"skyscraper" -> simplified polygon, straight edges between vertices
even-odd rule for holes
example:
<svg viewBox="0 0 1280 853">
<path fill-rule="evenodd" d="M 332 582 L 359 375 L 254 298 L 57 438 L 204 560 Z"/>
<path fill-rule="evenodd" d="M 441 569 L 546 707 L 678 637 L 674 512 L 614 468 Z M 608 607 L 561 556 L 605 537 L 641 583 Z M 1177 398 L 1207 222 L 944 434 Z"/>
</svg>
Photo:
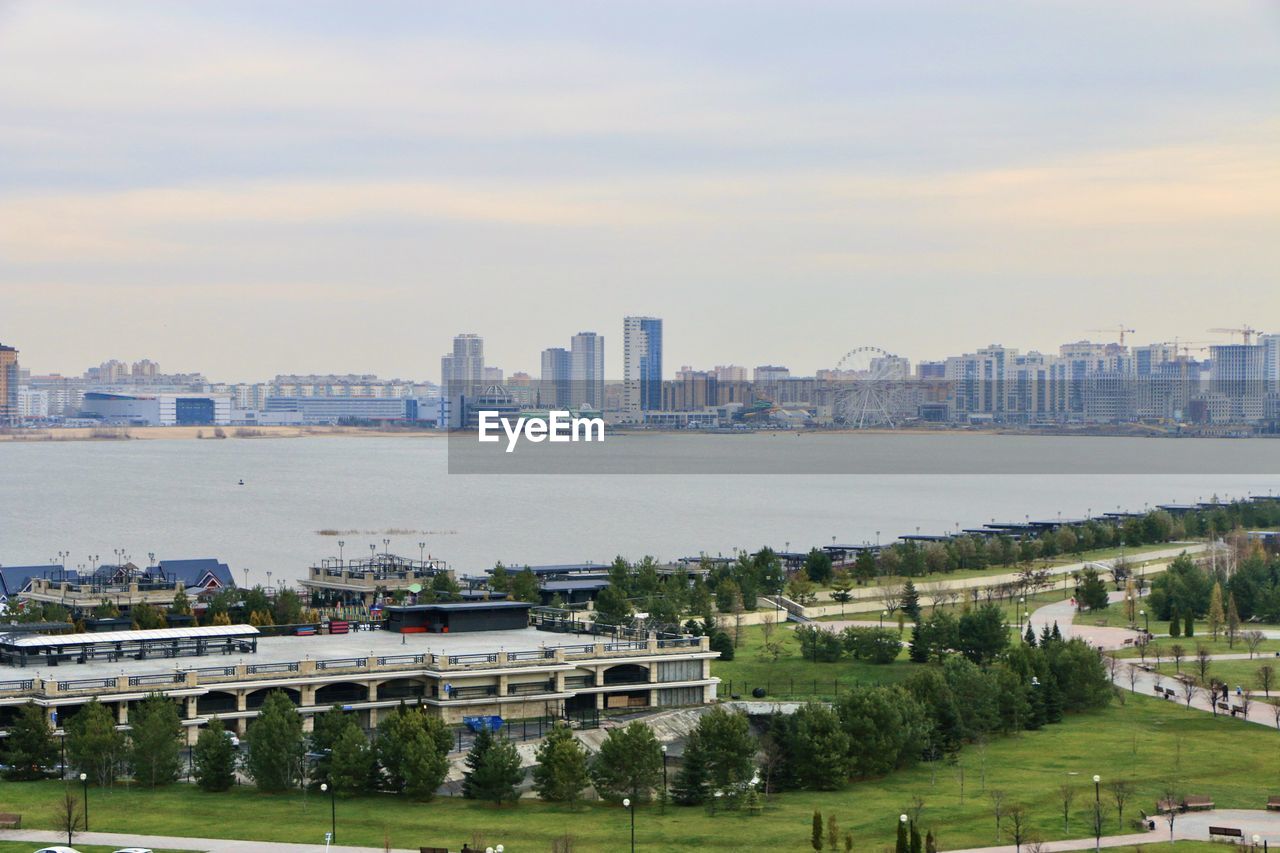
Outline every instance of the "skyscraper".
<svg viewBox="0 0 1280 853">
<path fill-rule="evenodd" d="M 447 389 L 451 386 L 461 389 L 471 385 L 478 385 L 484 382 L 484 348 L 483 339 L 475 334 L 461 334 L 454 337 L 452 353 L 442 357 L 441 364 L 442 385 Z"/>
<path fill-rule="evenodd" d="M 570 388 L 571 394 L 570 405 L 579 409 L 585 407 L 598 411 L 604 408 L 604 338 L 593 332 L 580 332 L 572 337 L 571 342 Z"/>
<path fill-rule="evenodd" d="M 14 348 L 0 344 L 0 425 L 7 425 L 16 421 L 18 416 L 18 351 Z"/>
<path fill-rule="evenodd" d="M 624 318 L 624 388 L 623 411 L 624 420 L 635 423 L 643 421 L 643 412 L 660 409 L 662 402 L 661 388 L 662 376 L 662 336 L 663 320 L 653 317 L 629 316 Z"/>
<path fill-rule="evenodd" d="M 541 354 L 541 372 L 538 397 L 540 405 L 547 408 L 561 408 L 569 406 L 571 402 L 571 353 L 563 348 L 547 348 Z"/>
</svg>

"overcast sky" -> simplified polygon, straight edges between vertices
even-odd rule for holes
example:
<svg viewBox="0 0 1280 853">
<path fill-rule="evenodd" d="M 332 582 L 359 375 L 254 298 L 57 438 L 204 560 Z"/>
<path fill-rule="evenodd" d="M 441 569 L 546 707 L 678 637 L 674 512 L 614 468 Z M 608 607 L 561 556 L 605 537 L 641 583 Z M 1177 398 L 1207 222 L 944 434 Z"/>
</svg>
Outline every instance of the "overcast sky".
<svg viewBox="0 0 1280 853">
<path fill-rule="evenodd" d="M 202 370 L 217 380 L 259 380 L 281 372 L 366 372 L 434 380 L 453 333 L 483 334 L 490 364 L 537 373 L 539 351 L 585 329 L 607 336 L 607 372 L 620 376 L 622 315 L 637 312 L 665 318 L 666 366 L 782 363 L 801 373 L 832 365 L 852 346 L 875 345 L 920 360 L 991 344 L 1048 349 L 1124 321 L 1141 340 L 1206 339 L 1209 326 L 1280 328 L 1280 9 L 1275 2 L 954 2 L 751 2 L 747 0 L 430 2 L 0 2 L 0 341 L 18 346 L 29 368 L 76 373 L 106 358 L 156 358 L 168 370 Z"/>
</svg>

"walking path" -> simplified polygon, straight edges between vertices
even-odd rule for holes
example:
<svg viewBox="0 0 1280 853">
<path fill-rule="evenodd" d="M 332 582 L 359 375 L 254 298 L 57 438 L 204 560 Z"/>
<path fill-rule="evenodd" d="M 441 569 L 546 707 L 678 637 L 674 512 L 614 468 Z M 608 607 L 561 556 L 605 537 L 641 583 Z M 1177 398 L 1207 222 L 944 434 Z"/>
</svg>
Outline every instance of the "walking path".
<svg viewBox="0 0 1280 853">
<path fill-rule="evenodd" d="M 383 848 L 291 843 L 161 836 L 147 836 L 119 833 L 83 832 L 75 834 L 73 847 L 78 844 L 118 847 L 138 846 L 209 853 L 326 853 L 383 853 Z M 66 832 L 34 830 L 0 830 L 0 841 L 27 841 L 42 845 L 66 844 Z M 389 853 L 419 853 L 416 849 L 393 848 Z"/>
<path fill-rule="evenodd" d="M 1210 825 L 1241 829 L 1246 840 L 1256 834 L 1271 845 L 1280 844 L 1280 814 L 1265 811 L 1224 809 L 1205 812 L 1193 812 L 1177 815 L 1172 832 L 1175 840 L 1209 841 L 1208 829 Z M 1141 844 L 1153 846 L 1170 840 L 1169 825 L 1163 817 L 1157 817 L 1155 831 L 1117 836 L 1103 836 L 1100 847 L 1110 848 Z M 1090 837 L 1045 843 L 1042 849 L 1047 853 L 1093 849 L 1096 839 Z M 1015 845 L 1006 845 L 953 851 L 949 853 L 1015 853 Z"/>
<path fill-rule="evenodd" d="M 1056 622 L 1064 638 L 1079 637 L 1095 647 L 1105 650 L 1123 648 L 1125 640 L 1139 635 L 1130 629 L 1073 624 L 1074 608 L 1070 601 L 1053 603 L 1037 609 L 1031 614 L 1030 621 L 1037 634 Z M 1116 673 L 1115 681 L 1117 685 L 1153 697 L 1157 685 L 1175 690 L 1175 699 L 1167 700 L 1186 705 L 1179 683 L 1172 675 L 1147 671 L 1138 666 L 1139 660 L 1121 658 L 1123 666 Z M 1280 717 L 1276 717 L 1278 707 L 1254 698 L 1250 704 L 1247 721 L 1271 728 L 1280 727 Z M 1214 713 L 1215 709 L 1206 691 L 1198 689 L 1189 707 L 1208 713 Z M 1110 593 L 1111 600 L 1121 600 L 1124 593 Z M 1131 686 L 1130 677 L 1131 669 L 1135 675 Z M 1238 704 L 1233 695 L 1232 703 Z"/>
</svg>

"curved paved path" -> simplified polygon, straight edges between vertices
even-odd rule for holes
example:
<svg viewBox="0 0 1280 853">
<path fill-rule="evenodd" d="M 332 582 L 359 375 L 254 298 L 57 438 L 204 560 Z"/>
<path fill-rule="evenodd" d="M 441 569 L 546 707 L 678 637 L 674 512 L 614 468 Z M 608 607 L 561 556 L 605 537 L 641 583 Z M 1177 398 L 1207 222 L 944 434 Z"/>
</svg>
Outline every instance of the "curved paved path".
<svg viewBox="0 0 1280 853">
<path fill-rule="evenodd" d="M 1208 829 L 1210 825 L 1242 829 L 1245 839 L 1257 834 L 1272 846 L 1280 844 L 1280 814 L 1265 811 L 1224 809 L 1206 812 L 1197 812 L 1178 815 L 1173 828 L 1174 840 L 1209 841 Z M 1156 827 L 1154 831 L 1101 838 L 1101 847 L 1108 848 L 1142 844 L 1153 846 L 1170 840 L 1169 824 L 1162 818 L 1156 818 Z M 1047 853 L 1093 849 L 1096 839 L 1090 837 L 1044 843 L 1043 850 Z M 952 851 L 948 853 L 1015 853 L 1014 844 Z"/>
<path fill-rule="evenodd" d="M 81 832 L 74 835 L 73 845 L 101 845 L 115 848 L 133 846 L 213 853 L 325 853 L 382 853 L 384 848 L 361 847 L 315 844 L 281 843 L 256 841 L 136 835 L 119 833 Z M 28 841 L 39 845 L 66 844 L 66 833 L 43 830 L 0 830 L 0 841 Z M 417 853 L 417 849 L 393 849 L 389 853 Z"/>
</svg>

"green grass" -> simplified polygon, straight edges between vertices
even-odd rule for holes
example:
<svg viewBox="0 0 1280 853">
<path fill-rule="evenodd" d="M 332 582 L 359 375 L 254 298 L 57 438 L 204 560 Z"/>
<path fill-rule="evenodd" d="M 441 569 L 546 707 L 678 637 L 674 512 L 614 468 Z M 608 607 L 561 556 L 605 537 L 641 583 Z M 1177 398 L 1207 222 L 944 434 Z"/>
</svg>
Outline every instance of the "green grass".
<svg viewBox="0 0 1280 853">
<path fill-rule="evenodd" d="M 1211 661 L 1207 673 L 1208 679 L 1216 679 L 1229 685 L 1232 690 L 1238 685 L 1259 694 L 1258 698 L 1262 698 L 1261 689 L 1258 685 L 1256 676 L 1258 668 L 1262 663 L 1275 663 L 1269 660 L 1234 660 L 1230 661 Z M 1176 676 L 1177 672 L 1173 661 L 1165 657 L 1157 671 L 1171 677 Z M 1181 674 L 1199 677 L 1199 670 L 1194 661 L 1183 660 L 1181 667 Z M 1272 697 L 1280 695 L 1280 669 L 1273 681 L 1270 690 Z M 1148 661 L 1154 668 L 1154 660 Z"/>
<path fill-rule="evenodd" d="M 47 846 L 61 844 L 65 845 L 65 834 L 61 842 L 0 841 L 0 853 L 29 853 Z M 87 845 L 74 841 L 72 847 L 80 853 L 112 853 L 120 847 L 113 845 Z M 178 851 L 153 848 L 154 853 L 190 853 L 187 851 Z"/>
<path fill-rule="evenodd" d="M 1180 704 L 1131 695 L 1124 706 L 1068 719 L 1064 724 L 964 748 L 958 766 L 919 766 L 835 792 L 800 792 L 777 795 L 762 816 L 736 812 L 709 816 L 703 809 L 643 807 L 637 815 L 637 849 L 649 853 L 693 850 L 730 851 L 743 849 L 743 838 L 759 850 L 805 850 L 814 809 L 836 816 L 842 828 L 855 833 L 856 850 L 879 852 L 892 842 L 895 817 L 910 808 L 916 795 L 924 801 L 920 825 L 938 832 L 944 850 L 996 842 L 989 791 L 1001 790 L 1028 809 L 1034 829 L 1046 838 L 1090 836 L 1086 811 L 1095 772 L 1105 780 L 1132 779 L 1136 789 L 1125 810 L 1126 824 L 1144 808 L 1150 811 L 1168 776 L 1177 775 L 1179 793 L 1212 795 L 1220 808 L 1261 808 L 1280 783 L 1273 783 L 1275 760 L 1280 757 L 1280 735 L 1271 730 L 1182 708 Z M 480 831 L 488 844 L 502 843 L 512 850 L 548 850 L 553 839 L 569 831 L 579 853 L 625 850 L 628 835 L 627 814 L 619 808 L 592 803 L 573 809 L 530 801 L 500 809 L 462 800 L 447 799 L 416 805 L 385 795 L 338 801 L 338 838 L 345 844 L 381 846 L 385 833 L 393 846 L 435 845 L 456 847 Z M 140 789 L 91 790 L 95 830 L 170 835 L 190 834 L 275 841 L 321 842 L 328 825 L 328 801 L 313 794 L 261 795 L 244 786 L 223 794 L 204 794 L 184 784 L 154 791 Z M 25 827 L 53 828 L 53 809 L 63 787 L 58 783 L 6 783 L 0 791 L 0 811 L 22 812 Z M 1064 834 L 1056 791 L 1060 783 L 1070 783 L 1077 792 L 1069 830 Z M 1121 832 L 1113 811 L 1108 811 L 1106 832 Z"/>
<path fill-rule="evenodd" d="M 1194 656 L 1198 647 L 1204 645 L 1213 655 L 1226 654 L 1248 654 L 1249 650 L 1248 646 L 1239 636 L 1235 641 L 1233 649 L 1224 635 L 1220 634 L 1219 639 L 1215 641 L 1210 633 L 1201 625 L 1197 625 L 1197 635 L 1190 638 L 1184 637 L 1173 637 L 1157 633 L 1161 629 L 1167 629 L 1167 623 L 1162 623 L 1158 626 L 1153 623 L 1152 627 L 1156 629 L 1156 635 L 1153 641 L 1161 647 L 1163 656 L 1168 657 L 1173 644 L 1182 645 L 1188 659 Z M 1275 660 L 1275 653 L 1280 650 L 1280 640 L 1264 639 L 1258 647 L 1257 657 L 1270 658 L 1273 664 L 1280 666 L 1280 661 Z M 1117 653 L 1117 656 L 1125 658 L 1140 656 L 1139 650 L 1127 648 Z M 1088 614 L 1083 617 L 1081 624 L 1088 624 Z M 1148 648 L 1148 660 L 1153 657 Z M 1203 630 L 1203 636 L 1199 633 Z"/>
<path fill-rule="evenodd" d="M 832 699 L 838 692 L 859 684 L 894 682 L 903 678 L 911 671 L 905 648 L 894 664 L 876 665 L 845 659 L 835 663 L 816 663 L 801 656 L 800 645 L 791 624 L 783 623 L 774 629 L 774 640 L 781 643 L 784 652 L 777 661 L 769 662 L 760 657 L 764 639 L 764 631 L 759 625 L 742 628 L 741 643 L 732 661 L 715 660 L 712 664 L 712 674 L 722 679 L 720 690 L 723 699 L 735 693 L 748 699 L 754 687 L 765 687 L 770 698 L 796 697 L 801 698 Z"/>
</svg>

